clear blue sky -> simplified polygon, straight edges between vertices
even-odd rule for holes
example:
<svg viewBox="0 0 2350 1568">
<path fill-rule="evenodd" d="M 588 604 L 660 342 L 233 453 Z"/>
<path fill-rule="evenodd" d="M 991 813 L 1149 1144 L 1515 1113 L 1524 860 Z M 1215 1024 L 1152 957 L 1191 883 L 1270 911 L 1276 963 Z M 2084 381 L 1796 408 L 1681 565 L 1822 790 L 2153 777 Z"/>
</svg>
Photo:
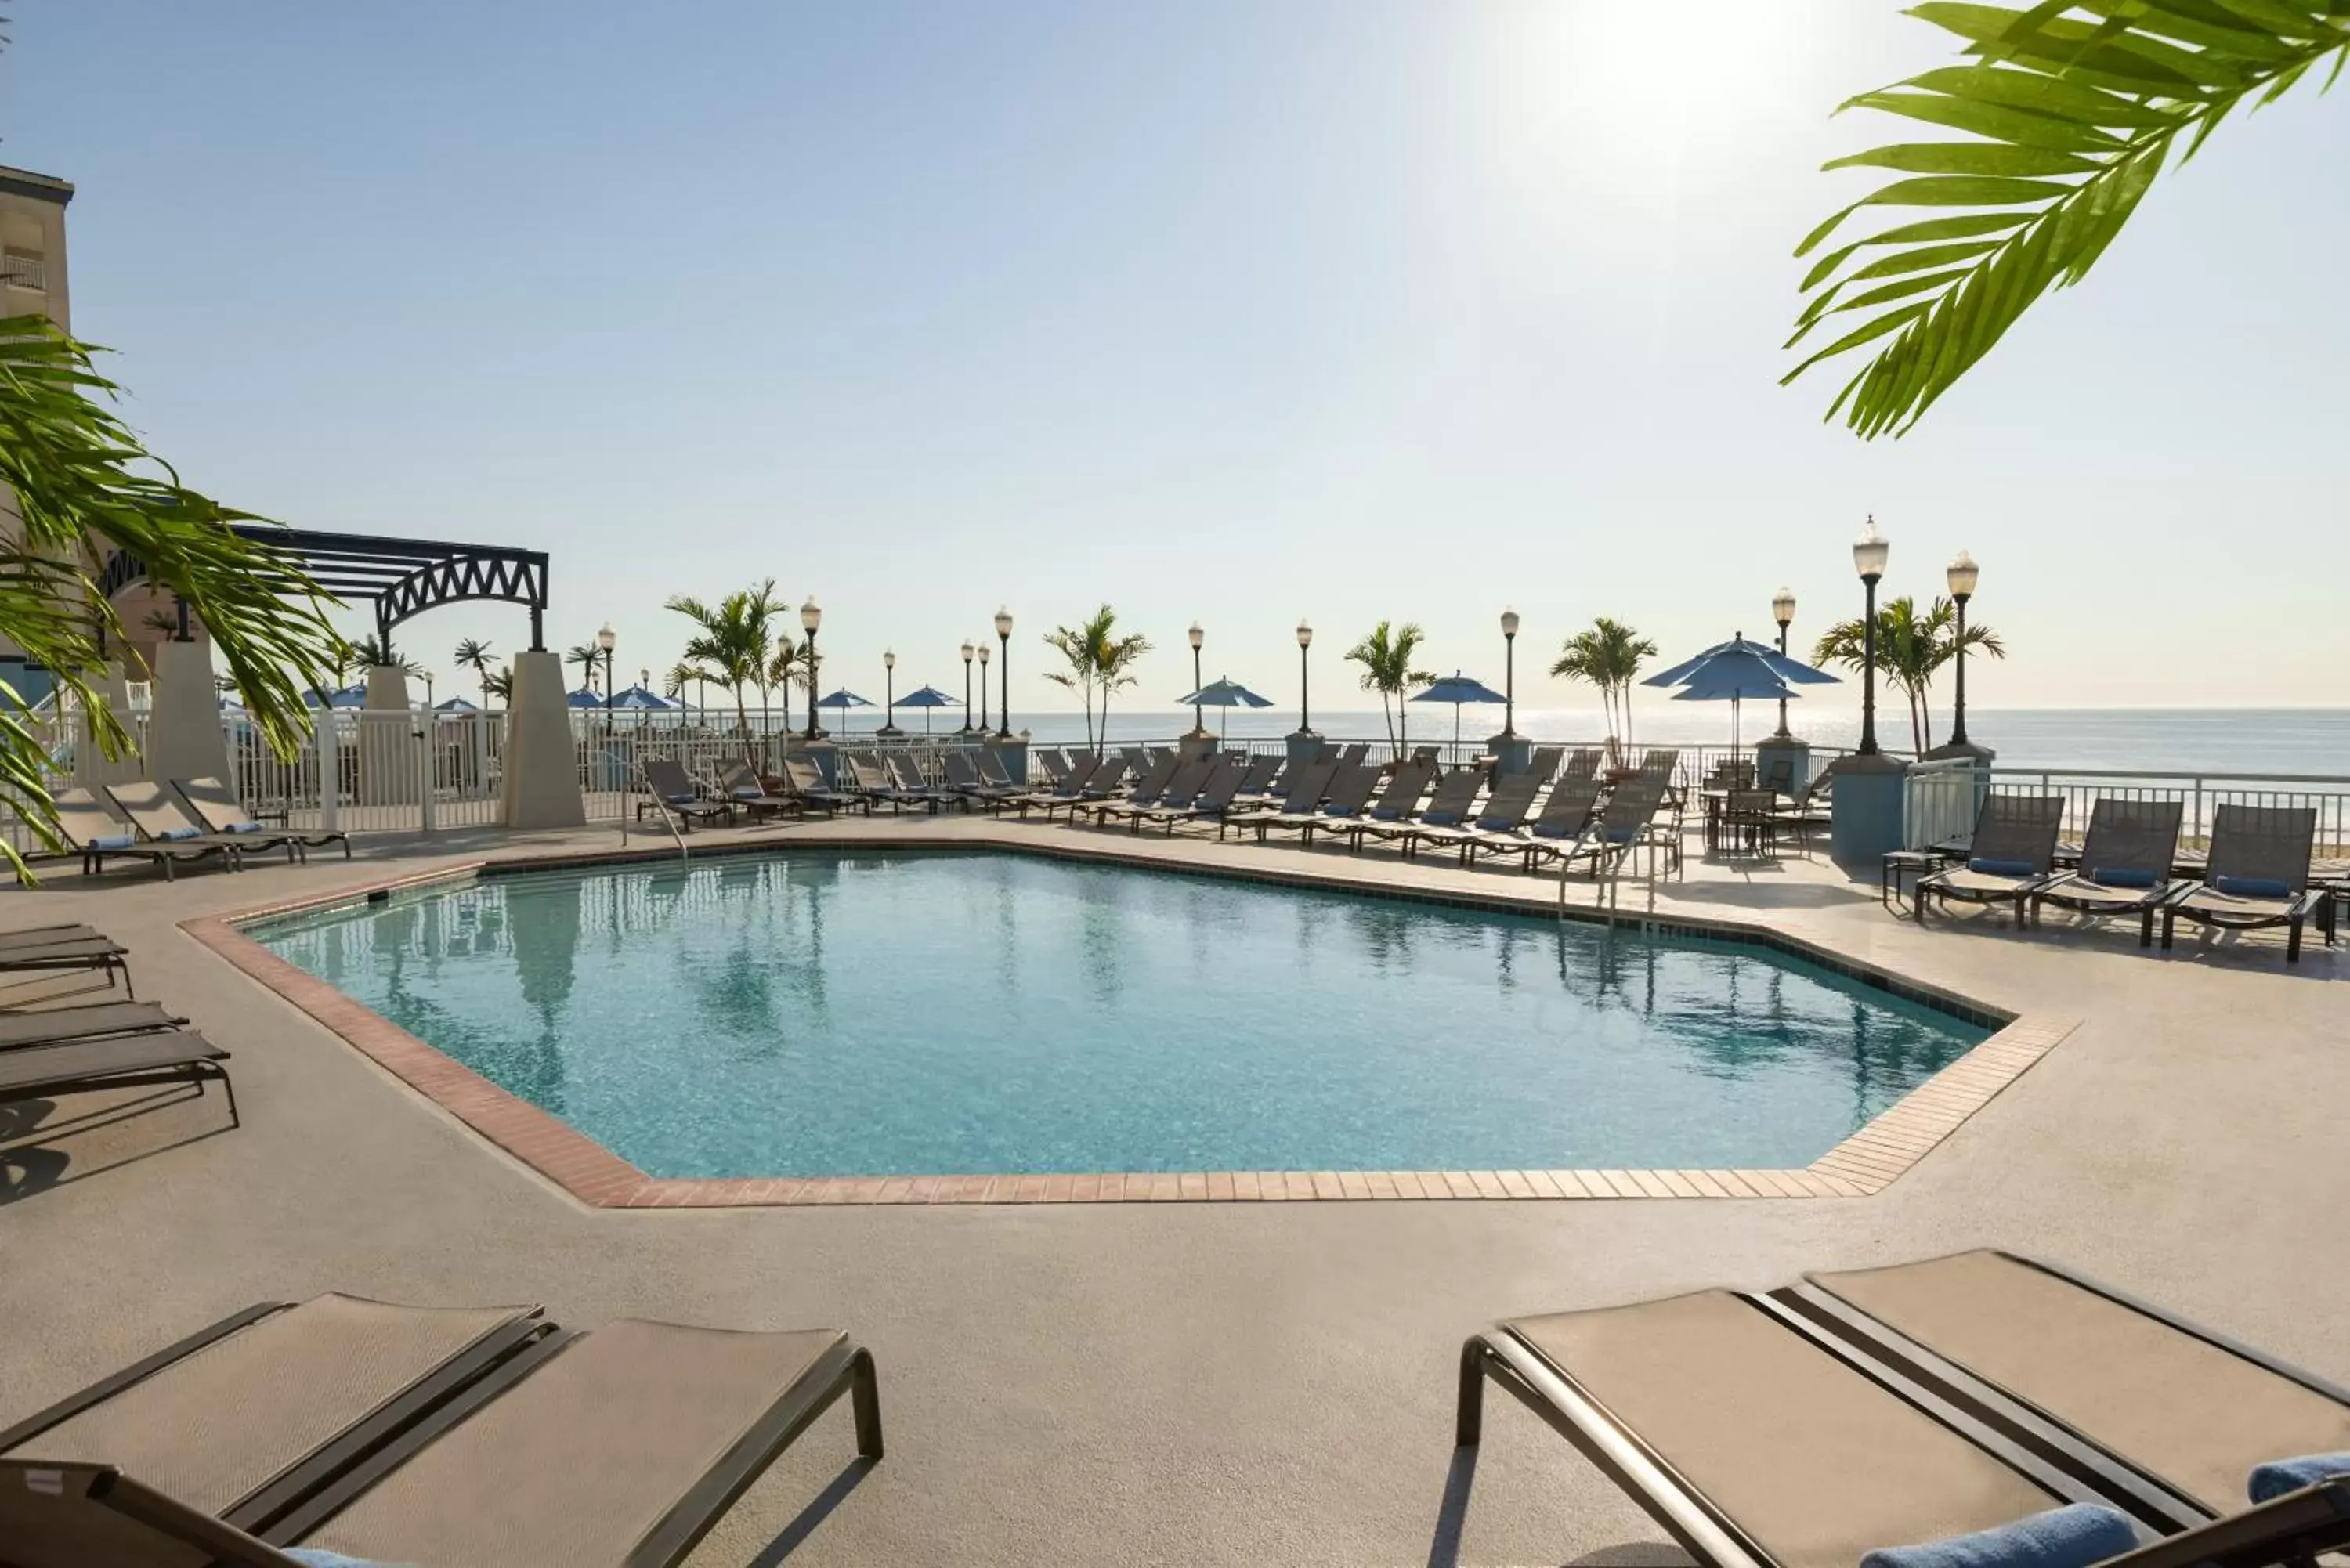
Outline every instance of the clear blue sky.
<svg viewBox="0 0 2350 1568">
<path fill-rule="evenodd" d="M 1865 446 L 1817 418 L 1835 381 L 1776 388 L 1798 275 L 1792 243 L 1855 188 L 1816 165 L 1890 134 L 1891 121 L 1826 113 L 1840 98 L 1943 61 L 1953 41 L 1879 0 L 1683 0 L 1670 24 L 1625 3 L 1315 0 L 945 5 L 296 4 L 27 0 L 0 65 L 0 161 L 68 177 L 77 328 L 118 348 L 135 421 L 203 489 L 302 525 L 532 544 L 555 555 L 554 645 L 615 623 L 624 671 L 671 661 L 680 630 L 660 599 L 768 576 L 827 604 L 827 674 L 878 697 L 883 645 L 898 649 L 902 681 L 961 689 L 954 646 L 1010 604 L 1019 707 L 1071 706 L 1041 680 L 1040 632 L 1107 599 L 1160 644 L 1129 703 L 1162 708 L 1189 686 L 1184 626 L 1207 624 L 1208 666 L 1293 699 L 1296 618 L 1315 621 L 1319 703 L 1336 705 L 1343 646 L 1382 616 L 1424 622 L 1432 666 L 1499 677 L 1497 611 L 1516 603 L 1531 666 L 1596 613 L 1633 620 L 1672 653 L 1764 623 L 1781 581 L 1800 594 L 1798 639 L 1857 607 L 1847 542 L 1872 509 L 1894 542 L 1890 590 L 1930 592 L 1961 545 L 1984 564 L 1978 613 L 2009 638 L 2010 662 L 1970 671 L 1981 705 L 2342 703 L 2350 550 L 2342 499 L 2350 99 L 2310 92 L 2221 130 L 2194 166 L 2163 182 L 2086 286 L 2048 301 L 1909 439 Z M 525 641 L 518 611 L 471 606 L 411 622 L 407 650 L 443 670 L 459 636 Z M 1528 705 L 1584 701 L 1529 674 Z"/>
</svg>

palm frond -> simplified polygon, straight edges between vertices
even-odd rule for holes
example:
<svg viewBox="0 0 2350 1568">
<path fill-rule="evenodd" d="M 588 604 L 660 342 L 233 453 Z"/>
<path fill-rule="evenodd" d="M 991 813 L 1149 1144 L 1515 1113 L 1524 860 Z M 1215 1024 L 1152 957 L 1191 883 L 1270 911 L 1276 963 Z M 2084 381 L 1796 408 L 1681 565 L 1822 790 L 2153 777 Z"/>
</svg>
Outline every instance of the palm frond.
<svg viewBox="0 0 2350 1568">
<path fill-rule="evenodd" d="M 1822 256 L 1799 286 L 1810 297 L 1785 348 L 1852 312 L 1877 311 L 1804 358 L 1781 382 L 1864 346 L 1879 345 L 1828 407 L 1863 438 L 1906 431 L 2045 293 L 2079 283 L 2111 244 L 2168 161 L 2186 161 L 2237 105 L 2269 103 L 2331 57 L 2334 75 L 2350 55 L 2350 0 L 2047 0 L 2026 8 L 1929 0 L 1908 12 L 1965 39 L 1971 64 L 1934 69 L 1839 106 L 1873 109 L 1960 134 L 1967 139 L 1895 144 L 1831 161 L 1826 168 L 1886 168 L 1906 175 L 1837 212 L 1805 236 L 1794 254 L 1808 256 L 1863 207 L 1979 209 L 1911 222 L 1846 244 Z"/>
</svg>

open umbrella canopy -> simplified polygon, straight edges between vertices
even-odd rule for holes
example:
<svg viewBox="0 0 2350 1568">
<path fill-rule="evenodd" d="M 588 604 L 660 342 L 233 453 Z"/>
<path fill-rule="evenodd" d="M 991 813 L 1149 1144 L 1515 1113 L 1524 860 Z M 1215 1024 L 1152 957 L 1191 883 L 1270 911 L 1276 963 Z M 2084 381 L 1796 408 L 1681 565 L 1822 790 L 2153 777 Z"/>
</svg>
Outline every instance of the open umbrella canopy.
<svg viewBox="0 0 2350 1568">
<path fill-rule="evenodd" d="M 1742 634 L 1708 649 L 1682 663 L 1646 679 L 1642 684 L 1659 687 L 1682 684 L 1714 659 L 1740 654 L 1756 659 L 1783 681 L 1796 684 L 1840 683 L 1840 678 L 1794 658 L 1783 655 L 1769 645 L 1743 639 Z"/>
<path fill-rule="evenodd" d="M 1732 744 L 1740 744 L 1740 703 L 1748 699 L 1787 700 L 1800 697 L 1781 677 L 1777 669 L 1756 655 L 1754 644 L 1724 649 L 1697 661 L 1672 700 L 1700 701 L 1727 701 L 1732 703 Z"/>
<path fill-rule="evenodd" d="M 612 700 L 612 706 L 620 709 L 664 711 L 676 709 L 680 704 L 640 685 L 635 685 L 619 692 Z"/>
<path fill-rule="evenodd" d="M 1439 679 L 1411 698 L 1413 701 L 1444 702 L 1457 705 L 1471 703 L 1504 704 L 1509 699 L 1476 680 L 1456 671 L 1455 675 Z"/>
<path fill-rule="evenodd" d="M 328 693 L 327 705 L 333 708 L 362 708 L 365 702 L 366 688 L 362 685 L 354 685 Z M 305 703 L 313 708 L 320 706 L 317 692 L 305 692 Z"/>
<path fill-rule="evenodd" d="M 436 705 L 435 711 L 446 713 L 470 713 L 483 711 L 478 706 L 461 696 L 453 696 Z"/>
<path fill-rule="evenodd" d="M 921 709 L 932 709 L 960 706 L 962 701 L 928 685 L 896 700 L 896 706 Z"/>
<path fill-rule="evenodd" d="M 567 704 L 573 709 L 602 709 L 605 705 L 604 699 L 597 692 L 584 688 L 569 691 L 567 695 Z"/>
<path fill-rule="evenodd" d="M 818 699 L 816 705 L 819 708 L 844 710 L 854 708 L 875 706 L 870 701 L 842 688 Z"/>
<path fill-rule="evenodd" d="M 1180 706 L 1203 706 L 1263 708 L 1273 706 L 1272 701 L 1228 678 L 1222 678 L 1199 691 L 1179 699 Z"/>
</svg>

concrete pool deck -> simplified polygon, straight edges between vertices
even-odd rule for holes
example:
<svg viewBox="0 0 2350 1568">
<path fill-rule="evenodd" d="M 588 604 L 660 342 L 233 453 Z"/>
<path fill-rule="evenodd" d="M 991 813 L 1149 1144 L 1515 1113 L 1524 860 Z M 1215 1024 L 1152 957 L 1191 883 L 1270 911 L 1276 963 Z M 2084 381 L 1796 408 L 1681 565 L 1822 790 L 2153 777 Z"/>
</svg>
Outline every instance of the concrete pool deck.
<svg viewBox="0 0 2350 1568">
<path fill-rule="evenodd" d="M 336 1289 L 415 1302 L 536 1301 L 578 1327 L 626 1314 L 753 1327 L 845 1326 L 879 1356 L 890 1458 L 863 1471 L 837 1416 L 805 1438 L 695 1553 L 696 1563 L 1612 1563 L 1679 1561 L 1662 1533 L 1531 1415 L 1497 1406 L 1473 1465 L 1451 1446 L 1454 1359 L 1462 1337 L 1499 1317 L 1993 1244 L 2059 1258 L 2338 1379 L 2350 1376 L 2350 1346 L 2337 1332 L 2348 1267 L 2322 1247 L 2350 1198 L 2337 1111 L 2350 1085 L 2350 956 L 2313 944 L 2291 971 L 2273 935 L 2143 954 L 2125 927 L 2016 933 L 1996 914 L 1911 924 L 1818 862 L 1690 866 L 1654 898 L 1660 919 L 1744 919 L 2026 1017 L 2080 1021 L 2069 1038 L 1876 1195 L 1845 1200 L 840 1205 L 641 1212 L 588 1208 L 495 1147 L 189 936 L 182 922 L 502 855 L 611 851 L 608 829 L 522 838 L 489 834 L 362 843 L 362 857 L 160 881 L 135 870 L 88 882 L 58 867 L 42 890 L 0 894 L 0 928 L 87 919 L 130 946 L 139 985 L 232 1050 L 244 1126 L 228 1133 L 217 1094 L 109 1120 L 104 1096 L 0 1112 L 0 1418 L 13 1418 L 245 1303 Z M 1444 893 L 1524 887 L 1518 873 L 1328 850 L 1148 838 L 1029 824 L 889 819 L 693 838 L 698 848 L 737 839 L 1085 842 L 1231 868 L 1279 867 Z M 67 989 L 55 981 L 12 988 L 9 1002 Z"/>
</svg>

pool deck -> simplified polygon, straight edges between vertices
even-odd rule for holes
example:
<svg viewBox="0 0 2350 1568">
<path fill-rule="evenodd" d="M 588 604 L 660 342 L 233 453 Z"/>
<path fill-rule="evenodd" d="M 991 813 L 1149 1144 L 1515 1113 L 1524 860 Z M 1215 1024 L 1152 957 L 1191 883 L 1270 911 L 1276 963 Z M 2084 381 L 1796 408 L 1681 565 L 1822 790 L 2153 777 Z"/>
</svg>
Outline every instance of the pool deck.
<svg viewBox="0 0 2350 1568">
<path fill-rule="evenodd" d="M 1983 1002 L 2063 1037 L 1870 1196 L 1528 1201 L 1097 1202 L 1002 1201 L 734 1206 L 646 1211 L 589 1205 L 498 1147 L 199 940 L 210 918 L 492 857 L 611 852 L 608 828 L 527 837 L 484 832 L 363 842 L 360 857 L 160 881 L 135 868 L 88 882 L 60 867 L 39 891 L 0 893 L 0 929 L 86 919 L 130 946 L 139 986 L 231 1049 L 244 1126 L 227 1132 L 219 1095 L 129 1111 L 99 1096 L 0 1111 L 0 1415 L 9 1419 L 248 1302 L 338 1289 L 413 1302 L 536 1301 L 574 1326 L 631 1314 L 743 1326 L 845 1326 L 879 1358 L 890 1457 L 868 1471 L 853 1461 L 844 1414 L 826 1417 L 695 1553 L 695 1563 L 1640 1563 L 1680 1561 L 1661 1532 L 1532 1416 L 1497 1406 L 1473 1462 L 1451 1446 L 1454 1360 L 1462 1336 L 1499 1317 L 1995 1244 L 2060 1259 L 2338 1379 L 2350 1378 L 2350 1344 L 2337 1333 L 2350 1271 L 2326 1246 L 2350 1200 L 2339 1114 L 2350 1084 L 2350 951 L 2312 943 L 2290 971 L 2272 934 L 2142 954 L 2132 929 L 2014 930 L 1989 911 L 1914 925 L 1821 862 L 1689 863 L 1683 880 L 1623 886 L 1619 908 L 1666 921 L 1742 921 Z M 769 832 L 695 834 L 697 850 L 748 839 L 1053 845 L 1477 898 L 1555 889 L 1509 867 L 1007 823 L 887 817 Z M 55 981 L 15 987 L 8 1001 L 68 988 Z"/>
</svg>

